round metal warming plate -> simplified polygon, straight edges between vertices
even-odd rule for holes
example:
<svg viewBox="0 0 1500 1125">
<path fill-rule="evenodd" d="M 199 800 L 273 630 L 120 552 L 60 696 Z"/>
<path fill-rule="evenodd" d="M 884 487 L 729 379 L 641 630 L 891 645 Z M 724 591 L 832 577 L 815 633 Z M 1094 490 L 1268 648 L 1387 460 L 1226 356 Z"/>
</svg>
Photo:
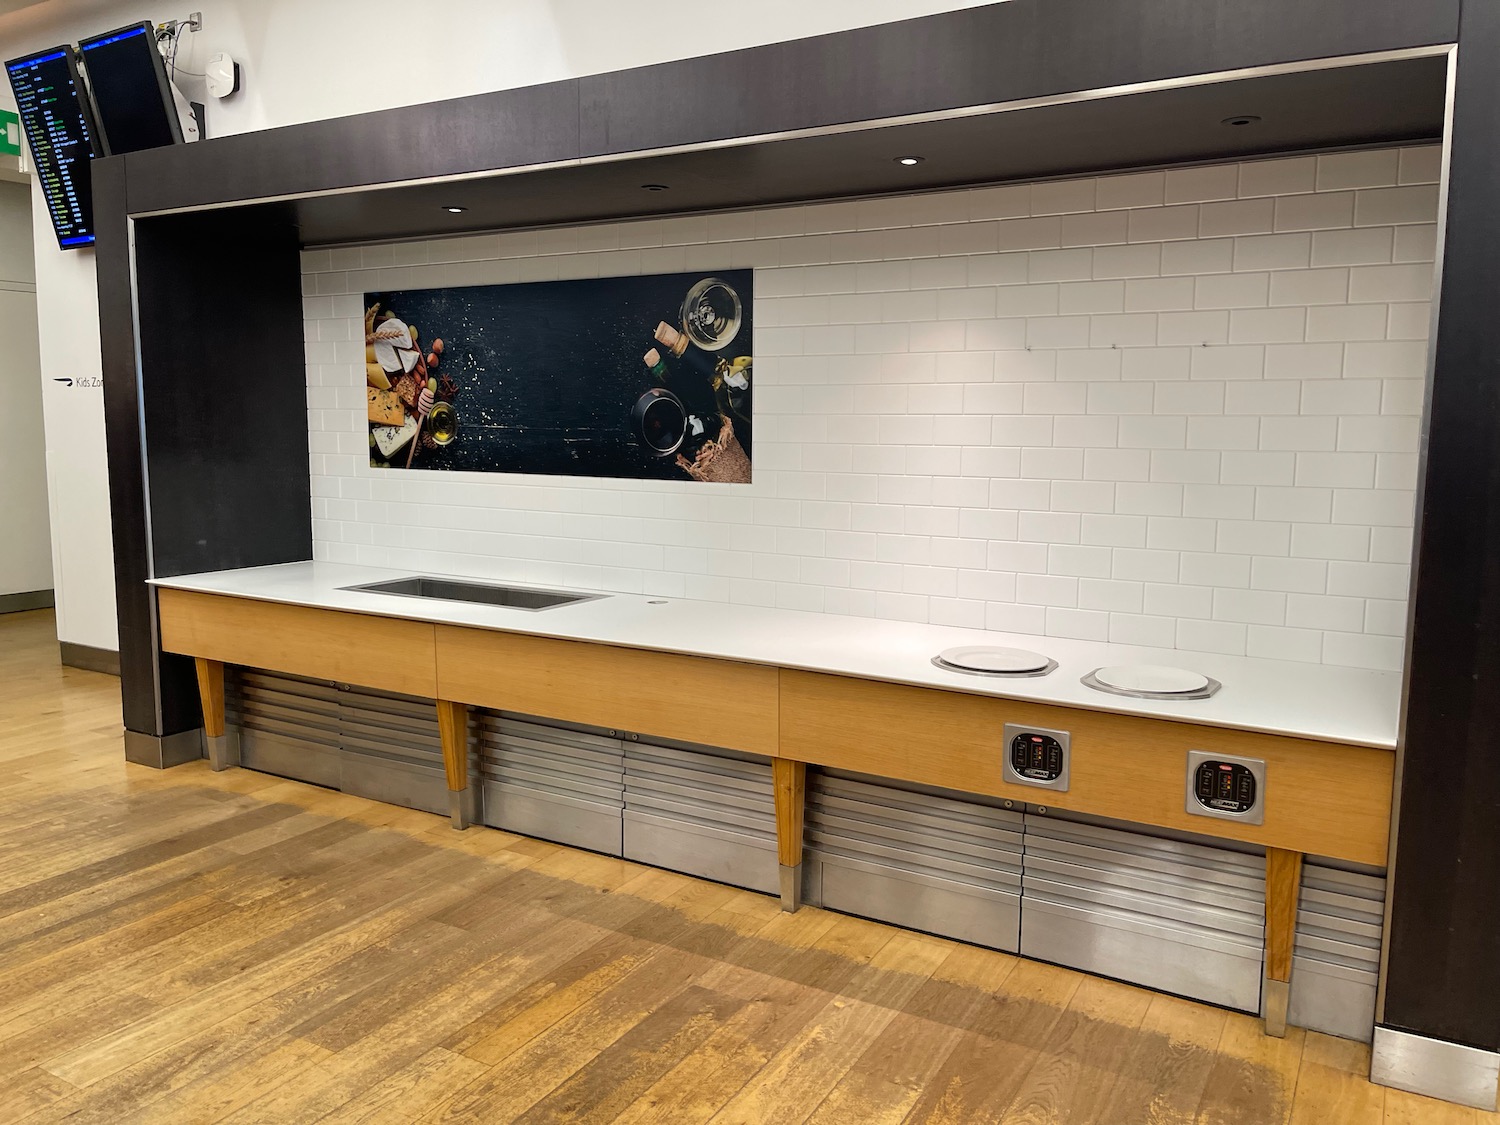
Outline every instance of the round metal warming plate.
<svg viewBox="0 0 1500 1125">
<path fill-rule="evenodd" d="M 1039 653 L 1015 648 L 980 646 L 964 646 L 946 649 L 933 659 L 934 665 L 947 670 L 987 676 L 1043 676 L 1056 668 L 1056 662 Z"/>
<path fill-rule="evenodd" d="M 1148 665 L 1125 665 L 1100 668 L 1088 674 L 1082 681 L 1085 685 L 1108 693 L 1140 698 L 1189 700 L 1209 698 L 1222 687 L 1219 682 L 1199 673 L 1175 667 Z"/>
</svg>

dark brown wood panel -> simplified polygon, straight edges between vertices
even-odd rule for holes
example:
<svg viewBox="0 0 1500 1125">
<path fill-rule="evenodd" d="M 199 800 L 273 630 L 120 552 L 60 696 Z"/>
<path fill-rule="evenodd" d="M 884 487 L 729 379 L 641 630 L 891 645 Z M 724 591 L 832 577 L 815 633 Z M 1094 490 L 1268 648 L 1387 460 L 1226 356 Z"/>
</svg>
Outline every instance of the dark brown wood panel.
<svg viewBox="0 0 1500 1125">
<path fill-rule="evenodd" d="M 1500 219 L 1495 204 L 1500 195 L 1500 7 L 1466 0 L 1456 78 L 1446 236 L 1441 254 L 1441 312 L 1435 343 L 1421 492 L 1402 774 L 1383 1023 L 1492 1051 L 1500 1048 L 1500 864 L 1500 455 Z"/>
<path fill-rule="evenodd" d="M 492 229 L 907 191 L 1208 160 L 1230 160 L 1285 152 L 1432 140 L 1441 137 L 1447 67 L 1444 57 L 1424 57 L 1376 64 L 1251 78 L 1007 112 L 550 169 L 453 183 L 427 184 L 299 200 L 290 205 L 308 243 L 336 243 L 374 237 L 406 237 L 462 229 Z M 1249 129 L 1224 126 L 1223 119 L 1246 112 L 1262 118 Z M 893 158 L 910 152 L 926 158 L 916 167 L 900 167 Z M 451 203 L 469 208 L 456 218 L 442 209 Z M 668 191 L 643 191 L 645 183 L 666 184 Z"/>
<path fill-rule="evenodd" d="M 1402 1 L 1306 3 L 1302 0 L 1259 0 L 1254 4 L 1195 3 L 1190 0 L 1013 0 L 1005 3 L 582 79 L 583 152 L 592 153 L 632 151 L 989 104 L 1307 59 L 1332 57 L 1452 41 L 1458 31 L 1456 0 L 1424 5 Z"/>
</svg>

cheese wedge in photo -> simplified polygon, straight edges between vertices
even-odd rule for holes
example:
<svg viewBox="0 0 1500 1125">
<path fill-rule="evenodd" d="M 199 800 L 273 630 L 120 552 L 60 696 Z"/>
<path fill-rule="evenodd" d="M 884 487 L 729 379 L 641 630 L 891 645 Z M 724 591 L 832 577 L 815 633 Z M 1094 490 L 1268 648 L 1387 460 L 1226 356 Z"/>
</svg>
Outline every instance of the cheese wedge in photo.
<svg viewBox="0 0 1500 1125">
<path fill-rule="evenodd" d="M 392 455 L 405 446 L 420 430 L 420 422 L 414 416 L 407 418 L 405 424 L 398 426 L 379 425 L 372 428 L 376 446 L 383 458 L 390 459 Z"/>
<path fill-rule="evenodd" d="M 392 391 L 378 389 L 372 386 L 367 388 L 368 418 L 370 422 L 393 426 L 399 426 L 405 423 L 405 411 L 400 398 Z"/>
</svg>

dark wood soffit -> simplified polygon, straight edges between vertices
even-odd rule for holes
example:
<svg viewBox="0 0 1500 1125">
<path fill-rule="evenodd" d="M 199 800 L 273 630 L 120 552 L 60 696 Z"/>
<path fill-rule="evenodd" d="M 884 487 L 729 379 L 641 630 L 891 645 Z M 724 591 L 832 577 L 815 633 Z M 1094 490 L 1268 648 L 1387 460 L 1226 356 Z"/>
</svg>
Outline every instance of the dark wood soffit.
<svg viewBox="0 0 1500 1125">
<path fill-rule="evenodd" d="M 138 214 L 522 166 L 840 125 L 1238 69 L 1449 43 L 1457 36 L 1458 0 L 1256 0 L 1011 0 L 1000 4 L 601 75 L 267 130 L 129 155 L 129 209 Z"/>
<path fill-rule="evenodd" d="M 477 231 L 762 206 L 780 203 L 930 190 L 963 185 L 1374 144 L 1410 143 L 1442 137 L 1447 58 L 1435 56 L 1344 68 L 1276 75 L 999 113 L 505 175 L 451 183 L 406 185 L 301 199 L 289 204 L 306 245 L 438 236 Z M 1247 127 L 1224 126 L 1223 119 L 1243 112 L 1259 115 L 1261 123 Z M 908 151 L 926 157 L 914 168 L 901 167 L 893 158 Z M 671 185 L 668 191 L 642 191 L 645 183 Z M 467 207 L 461 216 L 447 214 L 448 204 Z"/>
</svg>

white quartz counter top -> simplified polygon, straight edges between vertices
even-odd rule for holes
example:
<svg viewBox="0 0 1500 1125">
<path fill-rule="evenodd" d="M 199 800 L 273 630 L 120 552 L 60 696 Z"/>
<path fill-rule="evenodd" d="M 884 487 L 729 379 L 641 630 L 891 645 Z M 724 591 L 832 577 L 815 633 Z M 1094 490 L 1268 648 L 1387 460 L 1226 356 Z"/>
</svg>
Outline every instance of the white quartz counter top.
<svg viewBox="0 0 1500 1125">
<path fill-rule="evenodd" d="M 1401 679 L 1398 674 L 1265 659 L 1228 656 L 670 598 L 611 593 L 603 597 L 539 611 L 348 590 L 344 587 L 413 576 L 411 572 L 329 563 L 303 562 L 153 580 L 155 586 L 295 605 L 749 662 L 991 696 L 1390 749 L 1396 745 Z M 1114 696 L 1082 685 L 1080 678 L 1102 666 L 1134 663 L 1185 667 L 1221 681 L 1223 687 L 1212 699 L 1169 701 Z M 990 678 L 943 670 L 930 662 L 939 651 L 964 644 L 1026 648 L 1054 658 L 1059 666 L 1045 677 Z"/>
</svg>

